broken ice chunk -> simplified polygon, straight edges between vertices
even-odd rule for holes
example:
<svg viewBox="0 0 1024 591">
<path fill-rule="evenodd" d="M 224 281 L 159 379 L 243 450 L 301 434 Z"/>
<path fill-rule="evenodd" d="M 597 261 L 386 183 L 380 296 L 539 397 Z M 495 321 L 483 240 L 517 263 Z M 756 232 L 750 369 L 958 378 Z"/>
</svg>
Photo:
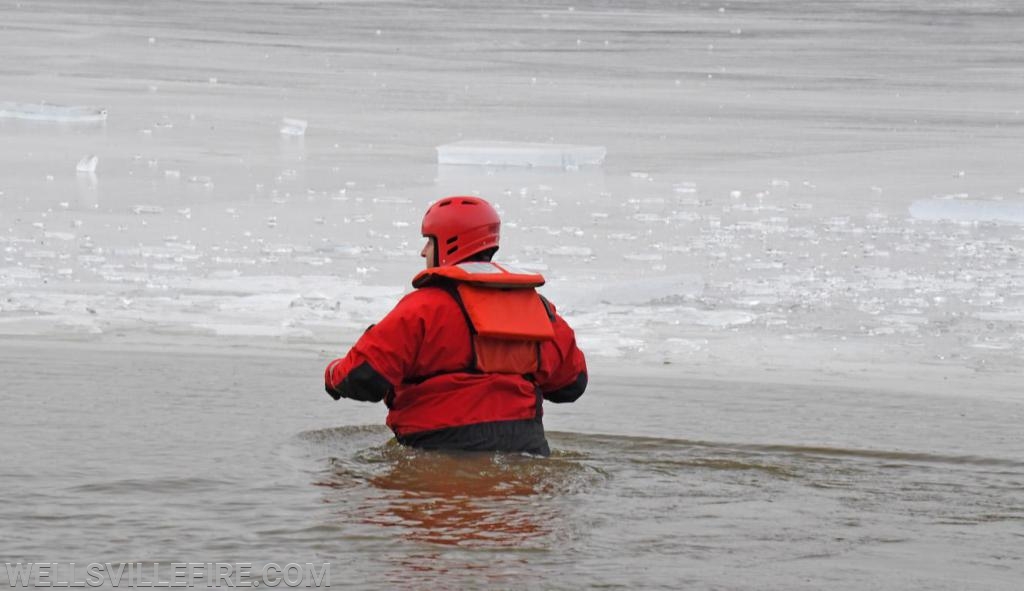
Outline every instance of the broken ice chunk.
<svg viewBox="0 0 1024 591">
<path fill-rule="evenodd" d="M 1024 202 L 1014 201 L 954 200 L 949 199 L 922 199 L 912 203 L 909 209 L 911 216 L 916 219 L 934 221 L 942 220 L 962 222 L 999 222 L 1015 224 L 1024 224 Z"/>
<path fill-rule="evenodd" d="M 137 215 L 158 215 L 162 214 L 164 210 L 163 207 L 152 205 L 139 205 L 131 207 L 131 212 Z"/>
<path fill-rule="evenodd" d="M 281 123 L 280 132 L 282 135 L 297 136 L 304 136 L 307 128 L 307 121 L 299 119 L 289 118 L 283 118 Z"/>
<path fill-rule="evenodd" d="M 553 256 L 578 257 L 588 257 L 593 254 L 591 249 L 587 247 L 569 246 L 559 246 L 547 250 L 547 254 Z"/>
<path fill-rule="evenodd" d="M 212 178 L 208 176 L 198 175 L 200 176 L 192 176 L 187 179 L 187 182 L 194 185 L 200 185 L 208 189 L 212 189 L 214 185 Z"/>
<path fill-rule="evenodd" d="M 77 172 L 82 173 L 95 173 L 98 162 L 98 157 L 94 155 L 89 155 L 82 158 L 78 163 L 76 167 Z"/>
<path fill-rule="evenodd" d="M 3 102 L 0 106 L 0 119 L 7 118 L 36 121 L 70 123 L 101 122 L 107 119 L 107 110 L 83 106 L 65 106 L 42 103 L 25 103 Z"/>
<path fill-rule="evenodd" d="M 606 148 L 602 146 L 486 141 L 461 141 L 437 146 L 438 164 L 547 167 L 559 167 L 565 169 L 572 169 L 584 166 L 602 164 L 606 154 Z"/>
</svg>

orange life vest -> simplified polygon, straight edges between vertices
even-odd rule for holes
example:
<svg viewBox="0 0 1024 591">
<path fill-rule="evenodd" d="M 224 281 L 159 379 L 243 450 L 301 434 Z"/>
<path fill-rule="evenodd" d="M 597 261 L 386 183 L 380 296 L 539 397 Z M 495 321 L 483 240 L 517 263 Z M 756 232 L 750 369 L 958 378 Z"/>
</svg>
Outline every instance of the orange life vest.
<svg viewBox="0 0 1024 591">
<path fill-rule="evenodd" d="M 452 266 L 434 267 L 421 272 L 413 279 L 413 286 L 418 288 L 437 283 L 437 279 L 448 279 L 451 283 L 441 282 L 442 286 L 454 284 L 454 290 L 448 289 L 462 309 L 470 329 L 475 369 L 487 373 L 531 374 L 540 368 L 540 343 L 554 339 L 553 315 L 545 300 L 534 289 L 544 284 L 544 278 L 539 274 L 518 272 L 500 264 L 489 262 L 469 262 Z"/>
</svg>

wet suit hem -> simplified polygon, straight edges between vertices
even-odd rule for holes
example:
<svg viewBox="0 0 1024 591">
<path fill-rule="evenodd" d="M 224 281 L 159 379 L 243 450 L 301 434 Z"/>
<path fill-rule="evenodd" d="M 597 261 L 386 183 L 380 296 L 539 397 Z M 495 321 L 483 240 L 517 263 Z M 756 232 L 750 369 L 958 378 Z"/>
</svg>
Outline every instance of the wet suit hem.
<svg viewBox="0 0 1024 591">
<path fill-rule="evenodd" d="M 397 441 L 402 444 L 419 449 L 438 450 L 525 452 L 537 455 L 550 456 L 550 450 L 541 421 L 534 419 L 486 422 L 395 436 Z"/>
</svg>

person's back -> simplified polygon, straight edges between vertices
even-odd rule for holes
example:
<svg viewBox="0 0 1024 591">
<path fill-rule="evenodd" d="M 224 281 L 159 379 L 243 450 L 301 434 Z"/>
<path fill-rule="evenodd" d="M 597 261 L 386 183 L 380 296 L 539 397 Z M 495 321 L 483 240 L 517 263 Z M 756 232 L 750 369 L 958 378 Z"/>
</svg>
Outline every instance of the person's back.
<svg viewBox="0 0 1024 591">
<path fill-rule="evenodd" d="M 577 347 L 573 331 L 550 303 L 534 291 L 544 280 L 539 274 L 521 273 L 489 260 L 497 248 L 500 220 L 487 201 L 472 197 L 448 197 L 434 204 L 424 217 L 423 233 L 429 240 L 422 253 L 428 265 L 413 281 L 416 290 L 404 297 L 383 320 L 369 328 L 344 358 L 334 360 L 324 373 L 327 392 L 336 400 L 343 397 L 367 401 L 384 401 L 389 409 L 387 423 L 401 443 L 421 448 L 443 449 L 517 451 L 546 455 L 549 451 L 542 424 L 543 401 L 574 402 L 588 385 L 585 358 Z"/>
</svg>

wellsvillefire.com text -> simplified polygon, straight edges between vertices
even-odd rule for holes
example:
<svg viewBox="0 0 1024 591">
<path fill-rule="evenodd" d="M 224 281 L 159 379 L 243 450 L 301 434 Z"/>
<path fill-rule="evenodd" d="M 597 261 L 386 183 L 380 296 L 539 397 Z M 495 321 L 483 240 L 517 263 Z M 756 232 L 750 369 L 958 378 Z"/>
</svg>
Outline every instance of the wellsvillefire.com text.
<svg viewBox="0 0 1024 591">
<path fill-rule="evenodd" d="M 153 562 L 81 563 L 69 562 L 29 562 L 25 563 L 5 563 L 8 587 L 46 587 L 93 588 L 102 586 L 136 588 L 189 588 L 193 587 L 214 588 L 302 587 L 307 588 L 330 587 L 330 563 L 252 563 L 196 562 L 167 563 Z"/>
</svg>

